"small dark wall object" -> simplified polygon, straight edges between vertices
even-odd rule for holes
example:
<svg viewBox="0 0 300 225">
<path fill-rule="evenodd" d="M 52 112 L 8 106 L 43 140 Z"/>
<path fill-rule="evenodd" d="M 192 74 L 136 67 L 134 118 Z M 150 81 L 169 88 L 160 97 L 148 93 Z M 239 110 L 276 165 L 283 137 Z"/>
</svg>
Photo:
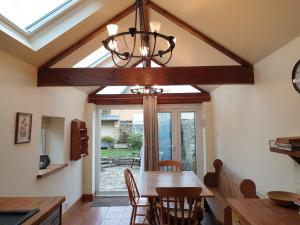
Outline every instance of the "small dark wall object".
<svg viewBox="0 0 300 225">
<path fill-rule="evenodd" d="M 45 169 L 49 166 L 50 162 L 50 159 L 48 155 L 42 155 L 41 154 L 40 159 L 39 169 Z"/>
<path fill-rule="evenodd" d="M 15 139 L 15 144 L 17 144 L 30 143 L 31 139 L 32 118 L 32 114 L 27 113 L 23 113 L 17 112 L 16 119 Z"/>
<path fill-rule="evenodd" d="M 295 65 L 292 72 L 292 82 L 294 87 L 299 94 L 300 94 L 300 59 Z"/>
</svg>

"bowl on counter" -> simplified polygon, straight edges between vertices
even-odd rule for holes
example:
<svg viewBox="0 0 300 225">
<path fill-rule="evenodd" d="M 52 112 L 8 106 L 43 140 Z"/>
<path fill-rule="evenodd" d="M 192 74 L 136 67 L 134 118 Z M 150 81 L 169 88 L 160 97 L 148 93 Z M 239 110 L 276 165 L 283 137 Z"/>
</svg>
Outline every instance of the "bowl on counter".
<svg viewBox="0 0 300 225">
<path fill-rule="evenodd" d="M 296 199 L 300 198 L 300 195 L 295 193 L 282 191 L 271 191 L 267 193 L 270 200 L 271 200 L 277 204 L 277 205 L 285 207 L 296 207 L 295 203 L 294 203 Z"/>
</svg>

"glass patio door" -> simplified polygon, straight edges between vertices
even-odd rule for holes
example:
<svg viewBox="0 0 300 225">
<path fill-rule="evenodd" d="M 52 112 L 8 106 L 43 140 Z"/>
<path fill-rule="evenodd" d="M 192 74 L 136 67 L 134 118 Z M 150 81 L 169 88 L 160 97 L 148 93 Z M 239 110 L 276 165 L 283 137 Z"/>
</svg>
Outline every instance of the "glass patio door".
<svg viewBox="0 0 300 225">
<path fill-rule="evenodd" d="M 184 170 L 193 171 L 197 174 L 201 173 L 201 167 L 199 163 L 203 157 L 201 149 L 201 144 L 202 140 L 201 135 L 201 128 L 200 106 L 196 104 L 197 105 L 181 106 L 159 106 L 158 115 L 158 131 L 159 153 L 160 160 L 178 160 L 184 163 Z"/>
</svg>

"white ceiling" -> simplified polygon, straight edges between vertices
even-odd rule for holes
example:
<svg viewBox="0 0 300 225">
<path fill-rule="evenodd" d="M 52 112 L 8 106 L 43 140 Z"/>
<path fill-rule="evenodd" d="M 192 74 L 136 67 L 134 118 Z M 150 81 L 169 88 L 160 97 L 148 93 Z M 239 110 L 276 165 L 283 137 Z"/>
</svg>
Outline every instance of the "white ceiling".
<svg viewBox="0 0 300 225">
<path fill-rule="evenodd" d="M 154 2 L 187 23 L 193 26 L 197 29 L 242 57 L 254 64 L 293 39 L 300 35 L 300 30 L 299 26 L 300 22 L 300 0 L 253 0 L 249 1 L 233 0 L 191 0 L 187 1 L 177 0 L 163 0 L 165 1 L 151 0 Z M 106 21 L 132 4 L 134 0 L 97 0 L 101 2 L 102 6 L 99 10 L 36 52 L 0 31 L 0 49 L 21 59 L 33 65 L 38 66 L 42 64 L 98 27 Z M 172 34 L 177 37 L 176 47 L 172 60 L 167 66 L 187 66 L 210 65 L 232 65 L 237 64 L 229 58 L 206 44 L 154 11 L 150 9 L 150 20 L 158 20 L 162 22 L 162 27 L 161 32 L 167 34 Z M 106 31 L 104 32 L 54 66 L 57 67 L 70 67 L 101 46 L 100 41 L 107 37 Z M 124 19 L 119 24 L 121 29 L 127 29 L 132 23 L 132 15 Z M 209 91 L 213 90 L 217 86 L 200 86 Z M 81 89 L 89 93 L 97 87 L 90 87 Z"/>
<path fill-rule="evenodd" d="M 247 60 L 253 63 L 257 62 L 293 39 L 300 35 L 300 15 L 299 11 L 300 5 L 300 0 L 253 0 L 249 1 L 233 0 L 191 0 L 187 1 L 177 0 L 152 0 L 157 4 L 207 35 Z M 66 32 L 38 51 L 34 51 L 20 43 L 3 32 L 0 32 L 0 49 L 36 66 L 39 66 L 60 52 L 64 49 L 77 41 L 134 2 L 133 0 L 99 0 L 102 4 L 102 8 L 74 27 Z"/>
<path fill-rule="evenodd" d="M 298 0 L 219 0 L 191 0 L 187 1 L 177 0 L 152 0 L 152 1 L 213 39 L 247 60 L 254 64 L 295 38 L 300 35 L 300 1 Z"/>
</svg>

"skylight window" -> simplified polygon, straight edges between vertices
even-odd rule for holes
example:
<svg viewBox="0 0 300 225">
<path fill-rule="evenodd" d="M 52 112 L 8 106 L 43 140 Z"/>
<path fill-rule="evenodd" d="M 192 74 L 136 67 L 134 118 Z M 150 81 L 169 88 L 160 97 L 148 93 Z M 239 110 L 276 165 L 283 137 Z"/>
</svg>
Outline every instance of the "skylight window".
<svg viewBox="0 0 300 225">
<path fill-rule="evenodd" d="M 27 33 L 31 33 L 52 19 L 60 14 L 68 8 L 78 2 L 80 0 L 1 0 L 0 15 L 2 18 L 11 24 L 19 28 Z"/>
<path fill-rule="evenodd" d="M 127 94 L 129 89 L 129 93 L 130 91 L 129 86 L 108 86 L 106 87 L 97 93 L 98 94 Z"/>
<path fill-rule="evenodd" d="M 108 58 L 110 55 L 109 51 L 103 46 L 101 47 L 89 55 L 73 66 L 75 68 L 82 68 L 95 67 Z"/>
</svg>

